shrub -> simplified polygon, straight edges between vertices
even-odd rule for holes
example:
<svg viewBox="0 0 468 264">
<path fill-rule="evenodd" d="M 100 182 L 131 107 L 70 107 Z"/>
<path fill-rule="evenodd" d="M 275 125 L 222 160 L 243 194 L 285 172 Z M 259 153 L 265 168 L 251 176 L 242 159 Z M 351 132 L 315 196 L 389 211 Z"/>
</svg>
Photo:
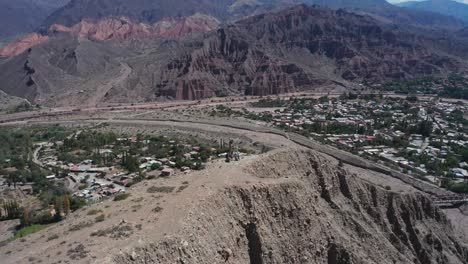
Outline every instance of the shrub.
<svg viewBox="0 0 468 264">
<path fill-rule="evenodd" d="M 133 229 L 132 227 L 128 225 L 123 225 L 125 226 L 116 226 L 102 230 L 94 231 L 96 232 L 91 233 L 91 236 L 97 236 L 99 237 L 108 236 L 115 239 L 126 238 L 132 235 L 133 233 Z"/>
<path fill-rule="evenodd" d="M 152 210 L 152 211 L 156 213 L 160 212 L 164 209 L 158 206 L 156 207 Z"/>
<path fill-rule="evenodd" d="M 391 190 L 391 187 L 387 185 L 386 187 L 385 185 L 385 189 L 389 191 Z"/>
<path fill-rule="evenodd" d="M 48 241 L 54 240 L 59 238 L 60 237 L 56 234 L 49 236 L 47 240 Z"/>
<path fill-rule="evenodd" d="M 115 195 L 114 199 L 112 200 L 117 201 L 121 201 L 126 199 L 131 195 L 127 193 L 122 193 L 120 194 Z"/>
<path fill-rule="evenodd" d="M 160 187 L 154 186 L 150 187 L 147 190 L 148 193 L 170 193 L 174 191 L 175 187 L 169 186 L 162 186 Z"/>
<path fill-rule="evenodd" d="M 95 218 L 96 223 L 97 222 L 103 222 L 105 219 L 105 215 L 103 214 L 100 215 Z"/>
<path fill-rule="evenodd" d="M 87 215 L 95 215 L 102 212 L 102 210 L 94 209 L 90 210 L 87 212 Z"/>
<path fill-rule="evenodd" d="M 82 229 L 93 225 L 93 223 L 91 222 L 81 222 L 77 224 L 70 227 L 69 231 L 77 231 Z"/>
<path fill-rule="evenodd" d="M 189 186 L 187 185 L 182 185 L 178 188 L 177 192 L 181 192 Z"/>
</svg>

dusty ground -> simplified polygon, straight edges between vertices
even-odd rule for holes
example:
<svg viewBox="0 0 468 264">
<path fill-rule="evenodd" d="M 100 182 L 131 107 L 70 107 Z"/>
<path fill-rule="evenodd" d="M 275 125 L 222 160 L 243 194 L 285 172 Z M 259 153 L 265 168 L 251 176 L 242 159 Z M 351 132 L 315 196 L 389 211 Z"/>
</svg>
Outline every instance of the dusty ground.
<svg viewBox="0 0 468 264">
<path fill-rule="evenodd" d="M 8 239 L 14 235 L 15 227 L 19 224 L 19 220 L 9 220 L 7 221 L 0 221 L 0 241 L 4 241 Z"/>
</svg>

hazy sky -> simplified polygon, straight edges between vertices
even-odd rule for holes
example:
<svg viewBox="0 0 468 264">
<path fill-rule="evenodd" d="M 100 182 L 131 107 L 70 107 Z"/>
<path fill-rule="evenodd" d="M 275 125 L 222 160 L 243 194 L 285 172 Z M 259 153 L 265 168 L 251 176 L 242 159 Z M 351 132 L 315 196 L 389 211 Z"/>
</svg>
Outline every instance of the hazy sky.
<svg viewBox="0 0 468 264">
<path fill-rule="evenodd" d="M 409 0 L 387 0 L 388 2 L 392 3 L 405 2 Z M 456 0 L 456 1 L 468 4 L 468 0 Z"/>
</svg>

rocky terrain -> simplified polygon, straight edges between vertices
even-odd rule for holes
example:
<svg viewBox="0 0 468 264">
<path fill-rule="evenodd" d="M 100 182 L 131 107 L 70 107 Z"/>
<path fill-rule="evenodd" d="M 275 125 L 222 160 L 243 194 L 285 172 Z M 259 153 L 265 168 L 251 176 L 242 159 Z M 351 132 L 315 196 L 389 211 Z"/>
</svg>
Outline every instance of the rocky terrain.
<svg viewBox="0 0 468 264">
<path fill-rule="evenodd" d="M 27 102 L 27 100 L 9 95 L 0 90 L 0 111 L 9 110 L 10 110 L 14 108 L 19 105 L 24 104 L 29 104 L 29 102 Z"/>
<path fill-rule="evenodd" d="M 226 0 L 214 1 L 204 0 L 200 1 L 164 0 L 155 1 L 147 0 L 137 0 L 133 1 L 117 0 L 75 0 L 53 13 L 43 24 L 44 29 L 56 23 L 67 27 L 78 23 L 84 18 L 91 18 L 98 19 L 111 16 L 126 16 L 137 21 L 154 23 L 165 17 L 188 16 L 198 13 L 208 14 L 222 20 L 228 20 L 232 21 L 245 16 L 286 7 L 303 3 L 310 5 L 314 4 L 335 9 L 344 8 L 358 10 L 398 23 L 409 24 L 417 26 L 448 29 L 460 27 L 462 23 L 454 18 L 435 13 L 416 10 L 410 10 L 394 6 L 383 0 Z"/>
<path fill-rule="evenodd" d="M 161 20 L 152 25 L 141 23 L 136 23 L 125 17 L 119 18 L 107 18 L 97 21 L 87 20 L 83 20 L 77 24 L 71 27 L 67 27 L 56 24 L 52 25 L 48 30 L 56 32 L 68 32 L 78 37 L 101 41 L 116 38 L 122 40 L 133 38 L 163 37 L 168 38 L 179 38 L 191 33 L 206 32 L 216 29 L 220 23 L 216 18 L 200 14 L 196 14 L 188 17 L 180 18 L 169 17 Z"/>
<path fill-rule="evenodd" d="M 0 26 L 0 47 L 4 44 L 24 34 L 30 33 L 38 28 L 49 15 L 58 8 L 64 6 L 69 0 L 13 0 L 15 1 L 7 0 L 1 0 L 0 3 Z"/>
<path fill-rule="evenodd" d="M 105 103 L 121 103 L 179 99 L 194 100 L 216 96 L 245 95 L 266 95 L 302 91 L 314 91 L 320 87 L 330 87 L 334 90 L 345 90 L 365 82 L 411 79 L 431 75 L 446 76 L 453 73 L 467 74 L 468 39 L 463 36 L 462 24 L 452 18 L 396 7 L 382 0 L 352 1 L 330 1 L 308 0 L 307 3 L 325 5 L 343 10 L 301 5 L 287 9 L 281 9 L 303 1 L 288 0 L 234 1 L 174 1 L 74 0 L 48 17 L 39 30 L 11 43 L 0 50 L 0 90 L 14 96 L 25 98 L 32 102 L 50 106 L 83 105 L 89 106 Z"/>
<path fill-rule="evenodd" d="M 213 163 L 207 170 L 139 184 L 130 190 L 131 198 L 120 202 L 108 201 L 80 211 L 60 224 L 0 247 L 2 258 L 9 263 L 69 262 L 78 263 L 174 263 L 178 262 L 211 263 L 444 263 L 466 263 L 468 256 L 466 241 L 457 235 L 444 213 L 432 206 L 430 200 L 423 195 L 413 190 L 400 189 L 397 183 L 385 188 L 374 183 L 386 177 L 377 173 L 365 176 L 372 181 L 364 180 L 365 172 L 350 166 L 341 167 L 336 160 L 309 150 L 292 148 L 277 150 L 267 154 L 245 158 L 239 163 Z M 107 216 L 105 221 L 94 223 L 94 216 L 87 213 L 92 209 L 100 210 Z M 19 245 L 27 246 L 28 251 L 16 250 Z M 167 190 L 156 194 L 148 190 Z"/>
<path fill-rule="evenodd" d="M 400 3 L 399 6 L 406 7 L 411 9 L 431 12 L 438 13 L 457 18 L 466 22 L 468 22 L 468 5 L 465 4 L 458 1 L 448 0 L 428 0 L 426 1 L 411 1 Z"/>
<path fill-rule="evenodd" d="M 138 111 L 125 108 L 102 111 L 79 111 L 60 116 L 31 117 L 17 124 L 14 120 L 8 125 L 62 125 L 72 127 L 95 127 L 100 131 L 113 131 L 130 135 L 147 133 L 180 137 L 198 137 L 204 141 L 213 142 L 232 140 L 243 147 L 251 147 L 265 153 L 245 156 L 238 162 L 226 163 L 222 160 L 210 162 L 204 170 L 141 182 L 128 189 L 129 198 L 122 201 L 107 200 L 76 212 L 65 220 L 46 229 L 7 244 L 0 245 L 0 257 L 8 263 L 268 263 L 467 263 L 466 207 L 441 210 L 433 205 L 431 197 L 436 187 L 405 176 L 394 175 L 390 169 L 379 169 L 379 165 L 305 138 L 277 131 L 254 122 L 248 123 L 238 119 L 214 118 L 206 119 L 193 110 L 212 104 L 211 100 L 204 100 L 204 104 L 197 106 L 183 102 L 169 102 L 159 105 L 159 109 L 143 108 Z M 104 220 L 97 220 L 94 212 L 104 215 Z"/>
<path fill-rule="evenodd" d="M 421 34 L 380 22 L 370 17 L 341 10 L 333 10 L 302 5 L 287 10 L 255 16 L 226 25 L 207 33 L 189 34 L 190 32 L 210 30 L 218 25 L 214 18 L 198 15 L 185 19 L 171 19 L 157 23 L 150 27 L 143 24 L 130 24 L 120 18 L 93 23 L 85 23 L 69 28 L 55 26 L 55 33 L 44 43 L 9 59 L 0 64 L 0 88 L 9 94 L 50 105 L 75 105 L 87 102 L 91 104 L 103 102 L 115 103 L 173 99 L 191 100 L 215 96 L 238 95 L 264 95 L 309 90 L 325 85 L 346 86 L 363 80 L 408 79 L 426 75 L 466 72 L 467 46 L 464 41 L 441 36 L 437 37 Z M 136 37 L 147 34 L 157 34 L 165 38 L 146 38 Z M 186 33 L 186 37 L 173 39 Z"/>
<path fill-rule="evenodd" d="M 0 56 L 9 57 L 18 55 L 30 48 L 41 44 L 50 39 L 47 35 L 43 35 L 38 33 L 30 33 L 12 42 L 0 49 Z"/>
</svg>

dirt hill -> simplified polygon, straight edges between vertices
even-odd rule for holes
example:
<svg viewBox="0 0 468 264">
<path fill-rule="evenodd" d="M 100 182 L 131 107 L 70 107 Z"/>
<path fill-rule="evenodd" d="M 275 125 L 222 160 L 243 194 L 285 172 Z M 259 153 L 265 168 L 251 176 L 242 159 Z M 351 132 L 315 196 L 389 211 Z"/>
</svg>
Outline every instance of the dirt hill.
<svg viewBox="0 0 468 264">
<path fill-rule="evenodd" d="M 245 158 L 239 163 L 216 162 L 203 171 L 142 183 L 130 189 L 131 197 L 121 202 L 107 201 L 76 213 L 61 223 L 0 248 L 0 253 L 8 263 L 48 262 L 55 263 L 279 263 L 466 263 L 468 259 L 467 241 L 455 234 L 450 222 L 440 210 L 432 206 L 430 200 L 418 191 L 401 189 L 396 181 L 390 181 L 387 187 L 374 184 L 384 176 L 348 166 L 341 167 L 336 160 L 309 150 L 299 149 L 280 149 L 264 155 Z M 94 223 L 95 216 L 89 214 L 90 209 L 99 210 L 105 215 L 105 221 Z M 27 252 L 17 248 L 28 248 Z"/>
</svg>

